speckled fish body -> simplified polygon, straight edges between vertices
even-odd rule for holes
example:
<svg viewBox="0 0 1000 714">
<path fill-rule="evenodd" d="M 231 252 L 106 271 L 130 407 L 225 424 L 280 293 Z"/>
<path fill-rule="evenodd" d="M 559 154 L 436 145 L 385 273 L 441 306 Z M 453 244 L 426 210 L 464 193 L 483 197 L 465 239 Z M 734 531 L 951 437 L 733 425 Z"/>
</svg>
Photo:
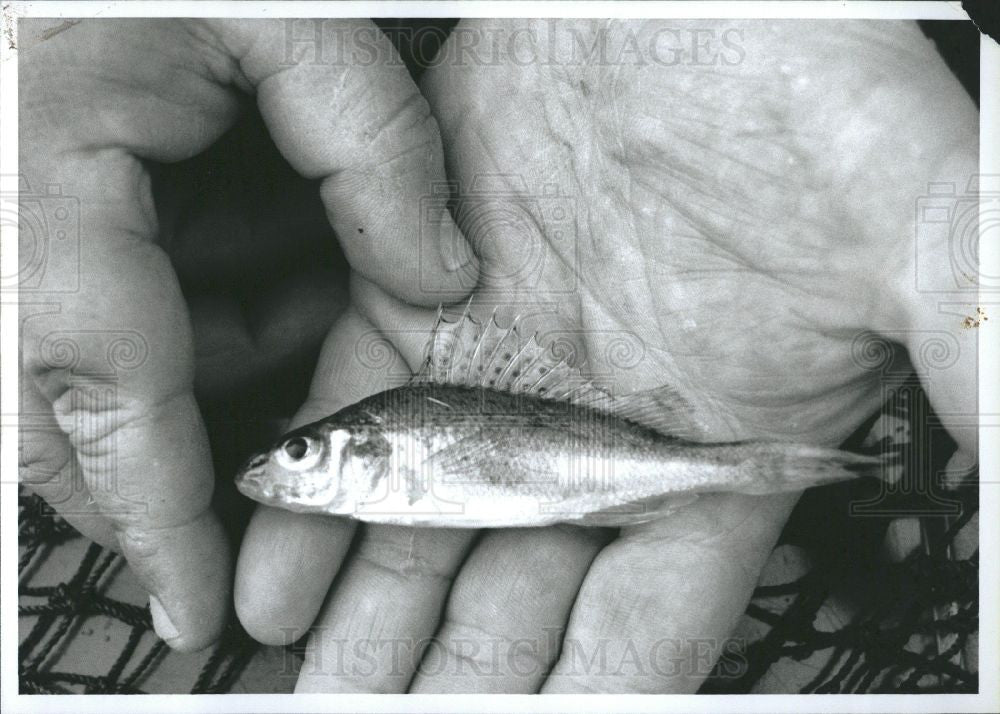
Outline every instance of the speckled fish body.
<svg viewBox="0 0 1000 714">
<path fill-rule="evenodd" d="M 429 339 L 427 363 L 416 381 L 369 397 L 324 419 L 294 430 L 250 460 L 237 477 L 238 489 L 253 500 L 292 511 L 352 517 L 363 521 L 417 526 L 466 527 L 541 526 L 561 522 L 585 525 L 625 525 L 657 518 L 707 492 L 730 491 L 752 494 L 799 490 L 816 484 L 879 473 L 880 459 L 809 445 L 758 441 L 702 443 L 686 437 L 687 406 L 667 387 L 645 395 L 616 399 L 580 378 L 579 372 L 540 347 L 534 337 L 522 342 L 513 327 L 502 330 L 493 319 L 483 326 L 466 315 L 457 323 L 440 323 Z"/>
<path fill-rule="evenodd" d="M 641 522 L 687 502 L 707 491 L 736 491 L 755 494 L 803 488 L 812 484 L 856 476 L 858 470 L 870 469 L 877 460 L 836 450 L 801 445 L 760 442 L 701 444 L 667 436 L 633 422 L 585 407 L 480 388 L 417 385 L 402 387 L 370 397 L 324 420 L 299 428 L 250 462 L 237 481 L 241 492 L 261 502 L 290 510 L 348 516 L 369 522 L 458 527 L 540 526 L 562 521 L 607 526 Z"/>
</svg>

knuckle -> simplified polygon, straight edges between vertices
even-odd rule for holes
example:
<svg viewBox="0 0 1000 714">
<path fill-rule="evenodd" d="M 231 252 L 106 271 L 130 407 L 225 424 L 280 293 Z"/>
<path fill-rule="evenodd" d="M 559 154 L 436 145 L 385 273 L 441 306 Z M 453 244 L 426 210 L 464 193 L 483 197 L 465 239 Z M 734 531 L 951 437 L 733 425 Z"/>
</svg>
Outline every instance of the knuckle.
<svg viewBox="0 0 1000 714">
<path fill-rule="evenodd" d="M 40 485 L 49 483 L 57 479 L 71 463 L 71 453 L 55 434 L 35 435 L 23 430 L 19 433 L 18 467 L 19 479 L 22 483 Z"/>
<path fill-rule="evenodd" d="M 546 644 L 540 641 L 529 639 L 516 640 L 500 633 L 488 624 L 452 618 L 445 623 L 440 636 L 440 643 L 446 656 L 457 661 L 460 669 L 463 664 L 468 665 L 475 671 L 494 670 L 497 663 L 496 659 L 498 655 L 506 662 L 512 670 L 523 673 L 535 673 L 548 671 L 551 664 L 551 658 L 545 654 Z"/>
<path fill-rule="evenodd" d="M 452 570 L 433 558 L 420 554 L 406 544 L 393 540 L 381 540 L 377 542 L 367 537 L 360 543 L 356 557 L 362 561 L 381 570 L 387 571 L 403 578 L 420 577 L 450 581 L 453 576 Z"/>
<path fill-rule="evenodd" d="M 490 653 L 494 649 L 488 645 L 502 639 L 478 627 L 451 622 L 441 637 L 441 645 L 446 656 L 461 664 L 471 665 L 474 669 L 479 666 L 489 664 Z"/>
<path fill-rule="evenodd" d="M 130 409 L 113 396 L 109 396 L 104 390 L 84 389 L 71 387 L 53 401 L 53 410 L 60 427 L 67 436 L 73 446 L 82 457 L 101 458 L 108 456 L 114 442 L 111 438 L 117 431 L 141 420 L 141 416 L 135 408 Z"/>
<path fill-rule="evenodd" d="M 19 463 L 18 472 L 18 479 L 21 484 L 31 487 L 42 487 L 61 482 L 69 464 L 68 459 L 60 464 L 52 461 L 44 460 Z"/>
<path fill-rule="evenodd" d="M 173 394 L 160 400 L 148 401 L 127 398 L 119 393 L 114 384 L 109 383 L 106 389 L 89 385 L 85 388 L 70 387 L 53 401 L 53 411 L 61 429 L 66 435 L 79 456 L 91 461 L 102 461 L 114 455 L 119 434 L 134 435 L 155 427 L 156 417 L 169 409 L 171 402 L 182 397 L 180 393 Z"/>
<path fill-rule="evenodd" d="M 120 527 L 115 528 L 116 537 L 127 559 L 134 563 L 155 560 L 162 548 L 159 539 L 154 537 L 148 532 L 139 529 Z"/>
<path fill-rule="evenodd" d="M 438 130 L 429 106 L 425 98 L 414 90 L 388 111 L 373 111 L 369 121 L 362 123 L 358 141 L 367 155 L 374 158 L 375 163 L 382 165 L 390 164 L 402 158 L 418 153 L 422 156 L 427 150 L 428 144 L 438 139 Z"/>
</svg>

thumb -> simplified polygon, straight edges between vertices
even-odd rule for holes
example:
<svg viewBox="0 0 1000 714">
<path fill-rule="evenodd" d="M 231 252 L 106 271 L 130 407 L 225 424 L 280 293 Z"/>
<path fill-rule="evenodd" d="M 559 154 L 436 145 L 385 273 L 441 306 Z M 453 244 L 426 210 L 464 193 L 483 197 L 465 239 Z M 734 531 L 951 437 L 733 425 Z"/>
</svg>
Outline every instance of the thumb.
<svg viewBox="0 0 1000 714">
<path fill-rule="evenodd" d="M 955 486 L 978 465 L 979 427 L 978 381 L 979 375 L 978 355 L 981 323 L 979 328 L 972 326 L 967 318 L 975 320 L 977 304 L 973 295 L 971 300 L 923 301 L 919 329 L 908 330 L 905 345 L 932 407 L 942 424 L 957 444 L 957 451 L 950 457 L 943 479 L 946 486 Z"/>
<path fill-rule="evenodd" d="M 182 48 L 186 39 L 174 23 L 120 25 L 85 21 L 20 55 L 21 169 L 33 198 L 20 204 L 48 220 L 27 224 L 19 237 L 46 249 L 42 282 L 22 288 L 22 380 L 54 419 L 72 451 L 61 459 L 73 479 L 79 478 L 97 512 L 105 519 L 124 556 L 149 595 L 155 630 L 174 648 L 189 650 L 205 647 L 219 636 L 228 612 L 231 566 L 228 541 L 210 506 L 214 482 L 206 433 L 193 395 L 193 348 L 187 311 L 171 264 L 155 242 L 158 229 L 149 178 L 140 157 L 174 161 L 202 150 L 230 124 L 237 108 L 228 88 L 207 89 L 194 54 Z M 76 502 L 53 503 L 54 508 L 84 516 Z M 50 310 L 26 316 L 23 305 L 46 303 Z M 176 70 L 165 83 L 156 62 Z M 59 186 L 62 195 L 48 195 L 45 188 Z M 40 457 L 27 452 L 26 462 Z"/>
<path fill-rule="evenodd" d="M 84 209 L 81 220 L 99 233 L 82 258 L 81 293 L 66 301 L 59 313 L 40 315 L 24 321 L 24 373 L 49 405 L 60 430 L 68 437 L 83 483 L 101 515 L 109 522 L 121 551 L 148 593 L 156 632 L 174 648 L 188 650 L 208 646 L 220 633 L 228 608 L 231 566 L 227 539 L 210 506 L 214 483 L 207 437 L 191 388 L 193 381 L 193 348 L 185 308 L 169 262 L 156 246 L 123 236 Z M 54 504 L 60 512 L 71 504 Z"/>
</svg>

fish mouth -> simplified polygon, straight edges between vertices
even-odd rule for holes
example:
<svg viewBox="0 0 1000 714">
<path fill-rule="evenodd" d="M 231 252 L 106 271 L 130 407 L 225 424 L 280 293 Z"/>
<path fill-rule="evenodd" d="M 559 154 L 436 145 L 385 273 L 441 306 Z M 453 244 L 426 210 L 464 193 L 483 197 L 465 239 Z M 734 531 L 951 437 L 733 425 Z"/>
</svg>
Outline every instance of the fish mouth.
<svg viewBox="0 0 1000 714">
<path fill-rule="evenodd" d="M 260 488 L 262 484 L 263 467 L 267 464 L 268 455 L 264 453 L 260 453 L 253 456 L 245 462 L 237 472 L 234 480 L 237 487 L 243 493 L 245 488 Z"/>
<path fill-rule="evenodd" d="M 273 482 L 266 478 L 266 474 L 261 470 L 242 472 L 234 481 L 239 492 L 252 500 L 269 505 L 284 505 L 290 501 L 294 502 L 300 495 L 299 490 L 294 486 L 278 482 Z"/>
<path fill-rule="evenodd" d="M 246 474 L 236 479 L 236 486 L 238 491 L 246 497 L 252 500 L 265 505 L 282 505 L 284 494 L 280 486 L 270 485 L 265 485 L 264 481 L 256 475 L 250 474 Z"/>
<path fill-rule="evenodd" d="M 235 480 L 235 484 L 239 492 L 248 497 L 255 498 L 262 493 L 263 487 L 259 472 L 243 471 L 236 476 Z"/>
</svg>

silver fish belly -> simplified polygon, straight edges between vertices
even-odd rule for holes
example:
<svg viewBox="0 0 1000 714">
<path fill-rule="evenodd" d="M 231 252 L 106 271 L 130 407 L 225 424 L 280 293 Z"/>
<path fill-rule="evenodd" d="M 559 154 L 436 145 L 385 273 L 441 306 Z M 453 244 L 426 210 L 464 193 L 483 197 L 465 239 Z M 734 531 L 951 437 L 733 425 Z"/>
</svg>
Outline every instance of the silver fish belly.
<svg viewBox="0 0 1000 714">
<path fill-rule="evenodd" d="M 616 397 L 583 377 L 579 370 L 540 345 L 534 335 L 525 340 L 517 332 L 517 322 L 503 329 L 494 317 L 483 323 L 473 320 L 468 309 L 455 321 L 447 321 L 442 312 L 428 340 L 426 363 L 410 384 L 373 395 L 328 417 L 286 434 L 279 442 L 250 459 L 236 478 L 240 492 L 259 502 L 299 512 L 332 514 L 373 522 L 444 527 L 540 526 L 560 522 L 584 525 L 627 525 L 657 518 L 709 491 L 730 491 L 753 494 L 800 490 L 816 484 L 881 473 L 881 459 L 810 445 L 754 441 L 704 444 L 692 428 L 692 411 L 684 399 L 667 386 L 641 394 Z"/>
</svg>

